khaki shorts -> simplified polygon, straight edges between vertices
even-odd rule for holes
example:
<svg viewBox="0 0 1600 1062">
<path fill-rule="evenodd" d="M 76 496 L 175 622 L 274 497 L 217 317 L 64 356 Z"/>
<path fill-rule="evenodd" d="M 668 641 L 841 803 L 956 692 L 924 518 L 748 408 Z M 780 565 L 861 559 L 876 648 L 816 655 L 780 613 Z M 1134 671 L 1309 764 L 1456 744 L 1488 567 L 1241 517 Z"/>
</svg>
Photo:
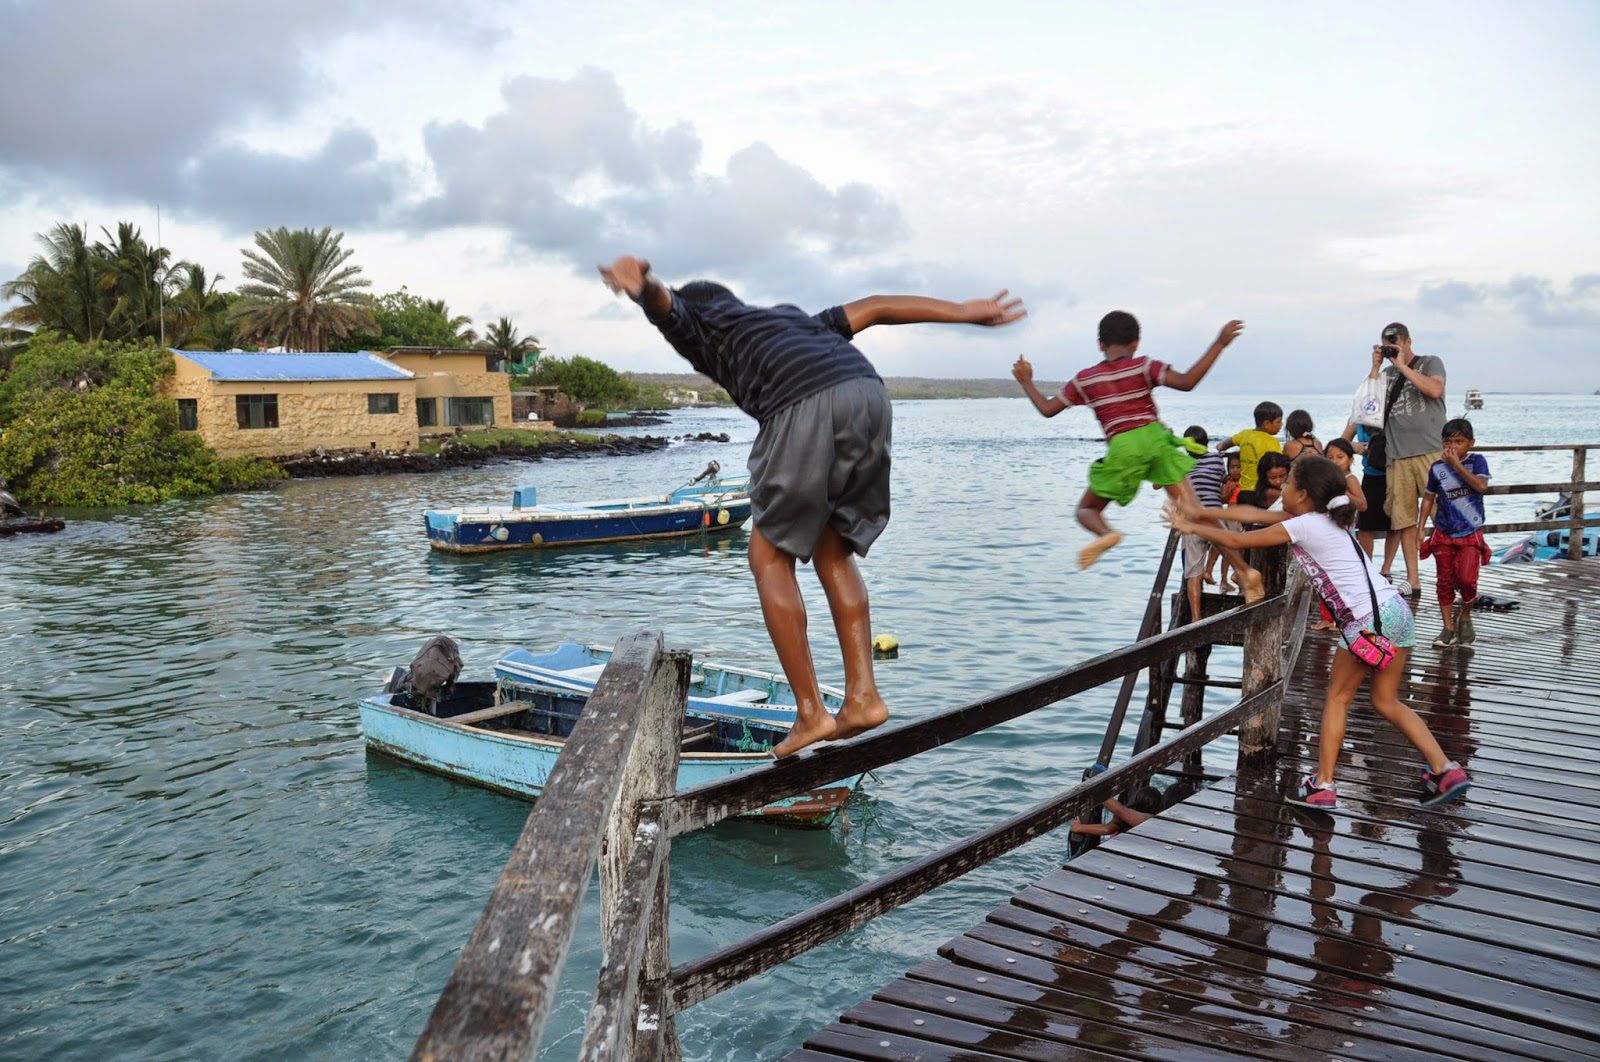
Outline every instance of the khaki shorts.
<svg viewBox="0 0 1600 1062">
<path fill-rule="evenodd" d="M 1385 508 L 1388 514 L 1391 530 L 1399 531 L 1418 525 L 1421 500 L 1426 491 L 1431 465 L 1442 457 L 1442 451 L 1389 461 L 1385 470 L 1386 486 Z"/>
<path fill-rule="evenodd" d="M 1204 572 L 1211 545 L 1209 540 L 1197 534 L 1183 534 L 1180 538 L 1183 557 L 1183 573 L 1185 581 L 1201 578 Z"/>
</svg>

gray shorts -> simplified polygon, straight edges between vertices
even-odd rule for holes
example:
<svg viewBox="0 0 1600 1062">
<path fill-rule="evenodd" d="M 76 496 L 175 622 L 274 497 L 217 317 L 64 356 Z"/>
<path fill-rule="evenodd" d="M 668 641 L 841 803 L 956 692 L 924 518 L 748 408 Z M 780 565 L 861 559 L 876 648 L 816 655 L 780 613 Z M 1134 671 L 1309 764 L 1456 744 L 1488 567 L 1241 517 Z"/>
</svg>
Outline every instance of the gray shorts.
<svg viewBox="0 0 1600 1062">
<path fill-rule="evenodd" d="M 748 461 L 753 524 L 769 542 L 787 554 L 809 562 L 824 527 L 832 526 L 857 555 L 865 556 L 890 517 L 890 449 L 892 429 L 891 407 L 882 381 L 865 377 L 846 381 L 782 409 L 761 426 Z"/>
</svg>

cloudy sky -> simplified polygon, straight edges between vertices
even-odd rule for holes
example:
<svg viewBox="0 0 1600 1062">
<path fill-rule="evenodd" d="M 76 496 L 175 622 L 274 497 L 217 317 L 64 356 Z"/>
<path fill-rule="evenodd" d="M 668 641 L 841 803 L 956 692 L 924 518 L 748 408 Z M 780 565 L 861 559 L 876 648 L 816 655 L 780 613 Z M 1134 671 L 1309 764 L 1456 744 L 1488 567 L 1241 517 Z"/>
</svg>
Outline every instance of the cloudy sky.
<svg viewBox="0 0 1600 1062">
<path fill-rule="evenodd" d="M 670 283 L 710 275 L 752 299 L 820 307 L 885 290 L 972 298 L 1004 286 L 1027 299 L 1033 316 L 1012 330 L 877 329 L 860 343 L 886 375 L 1002 376 L 1018 352 L 1058 377 L 1094 358 L 1094 323 L 1112 307 L 1141 317 L 1147 353 L 1187 361 L 1234 315 L 1249 329 L 1207 386 L 1256 391 L 1264 378 L 1300 390 L 1347 390 L 1384 322 L 1407 321 L 1421 351 L 1444 355 L 1455 387 L 1590 391 L 1600 386 L 1600 73 L 1600 3 L 1444 3 L 730 3 L 371 0 L 143 0 L 0 0 L 0 203 L 0 277 L 14 277 L 36 251 L 33 235 L 64 219 L 109 227 L 133 219 L 153 238 L 158 202 L 165 245 L 234 281 L 253 230 L 281 225 L 341 228 L 378 293 L 405 285 L 483 323 L 505 313 L 558 354 L 588 353 L 626 369 L 679 371 L 684 364 L 594 277 L 594 263 L 627 251 L 646 255 Z"/>
</svg>

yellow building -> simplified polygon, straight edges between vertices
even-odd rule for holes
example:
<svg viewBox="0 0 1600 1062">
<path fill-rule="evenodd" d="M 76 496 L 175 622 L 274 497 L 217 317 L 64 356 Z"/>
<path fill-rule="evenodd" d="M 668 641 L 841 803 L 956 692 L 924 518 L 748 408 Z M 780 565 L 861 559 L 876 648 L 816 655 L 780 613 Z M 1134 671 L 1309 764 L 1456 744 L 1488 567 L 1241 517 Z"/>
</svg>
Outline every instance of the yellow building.
<svg viewBox="0 0 1600 1062">
<path fill-rule="evenodd" d="M 196 431 L 221 455 L 281 456 L 306 452 L 321 446 L 328 450 L 413 448 L 418 444 L 417 381 L 411 373 L 371 353 L 303 354 L 174 351 L 175 371 L 163 391 L 178 402 L 180 429 Z"/>
<path fill-rule="evenodd" d="M 512 401 L 509 375 L 492 368 L 499 357 L 498 351 L 398 347 L 376 354 L 416 377 L 416 421 L 423 434 L 452 431 L 457 426 L 513 425 Z"/>
</svg>

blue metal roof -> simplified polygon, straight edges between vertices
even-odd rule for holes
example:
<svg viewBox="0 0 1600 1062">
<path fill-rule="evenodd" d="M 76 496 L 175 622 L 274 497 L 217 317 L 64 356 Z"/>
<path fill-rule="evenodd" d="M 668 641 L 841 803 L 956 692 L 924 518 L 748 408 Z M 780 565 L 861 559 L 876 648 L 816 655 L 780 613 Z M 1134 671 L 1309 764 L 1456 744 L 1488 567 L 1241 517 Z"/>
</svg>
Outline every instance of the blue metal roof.
<svg viewBox="0 0 1600 1062">
<path fill-rule="evenodd" d="M 371 353 L 246 353 L 173 350 L 174 354 L 185 358 L 209 371 L 215 380 L 239 382 L 297 381 L 392 381 L 412 379 L 413 374 Z"/>
</svg>

